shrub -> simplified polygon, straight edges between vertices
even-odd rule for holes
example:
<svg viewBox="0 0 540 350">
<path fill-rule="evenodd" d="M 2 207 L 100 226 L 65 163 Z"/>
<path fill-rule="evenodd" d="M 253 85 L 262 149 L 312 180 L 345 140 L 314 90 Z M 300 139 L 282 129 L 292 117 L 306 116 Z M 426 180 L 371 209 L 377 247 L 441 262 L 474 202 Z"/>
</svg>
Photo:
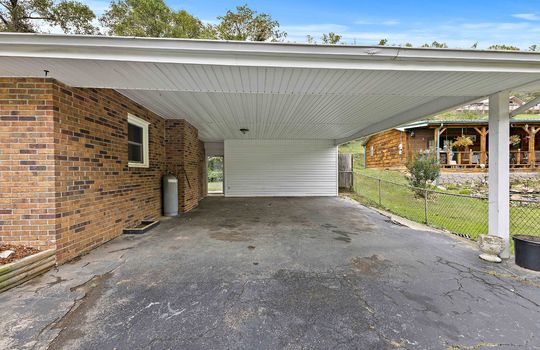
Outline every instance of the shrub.
<svg viewBox="0 0 540 350">
<path fill-rule="evenodd" d="M 208 181 L 211 182 L 222 182 L 223 180 L 223 171 L 209 170 L 208 173 Z"/>
<path fill-rule="evenodd" d="M 425 192 L 421 190 L 427 188 L 429 184 L 435 180 L 439 176 L 440 170 L 438 163 L 436 158 L 432 156 L 417 154 L 411 159 L 407 162 L 406 166 L 410 174 L 409 181 L 410 185 L 420 190 L 416 190 L 417 194 L 423 196 Z"/>
</svg>

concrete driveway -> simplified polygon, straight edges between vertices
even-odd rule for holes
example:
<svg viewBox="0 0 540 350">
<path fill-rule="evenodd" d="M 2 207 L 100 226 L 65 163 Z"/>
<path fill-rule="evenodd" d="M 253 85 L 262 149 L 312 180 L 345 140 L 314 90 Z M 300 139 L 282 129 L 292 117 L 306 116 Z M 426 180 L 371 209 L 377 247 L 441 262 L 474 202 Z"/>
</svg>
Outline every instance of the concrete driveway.
<svg viewBox="0 0 540 350">
<path fill-rule="evenodd" d="M 165 219 L 159 227 L 144 236 L 124 236 L 106 244 L 78 261 L 64 265 L 29 283 L 0 295 L 0 349 L 382 349 L 516 349 L 540 349 L 540 278 L 510 264 L 490 265 L 479 260 L 471 244 L 445 234 L 415 230 L 396 224 L 381 215 L 344 198 L 271 198 L 231 199 L 211 197 L 201 202 L 199 209 L 180 218 Z"/>
</svg>

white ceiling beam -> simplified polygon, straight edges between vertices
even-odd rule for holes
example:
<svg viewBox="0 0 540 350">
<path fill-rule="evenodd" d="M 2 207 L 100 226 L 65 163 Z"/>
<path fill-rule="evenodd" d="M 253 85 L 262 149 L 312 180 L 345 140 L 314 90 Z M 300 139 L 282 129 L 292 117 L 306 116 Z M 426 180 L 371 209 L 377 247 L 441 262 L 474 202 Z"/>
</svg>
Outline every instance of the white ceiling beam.
<svg viewBox="0 0 540 350">
<path fill-rule="evenodd" d="M 526 103 L 521 106 L 510 112 L 510 117 L 513 117 L 527 111 L 528 110 L 533 107 L 540 103 L 540 95 L 532 100 Z"/>
<path fill-rule="evenodd" d="M 335 140 L 335 144 L 338 145 L 366 136 L 409 122 L 434 115 L 454 108 L 458 106 L 471 103 L 483 98 L 479 96 L 455 96 L 451 97 L 443 97 L 437 98 L 427 103 L 390 117 L 364 128 L 346 137 Z"/>
</svg>

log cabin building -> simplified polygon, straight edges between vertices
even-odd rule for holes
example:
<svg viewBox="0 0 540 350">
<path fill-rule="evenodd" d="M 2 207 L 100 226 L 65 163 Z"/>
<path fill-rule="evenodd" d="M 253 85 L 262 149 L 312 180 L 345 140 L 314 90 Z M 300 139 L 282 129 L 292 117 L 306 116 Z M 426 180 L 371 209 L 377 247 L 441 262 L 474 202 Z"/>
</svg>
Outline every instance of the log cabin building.
<svg viewBox="0 0 540 350">
<path fill-rule="evenodd" d="M 365 150 L 365 167 L 370 168 L 397 168 L 404 167 L 408 159 L 417 154 L 427 154 L 437 157 L 442 170 L 449 171 L 486 171 L 489 166 L 489 130 L 487 120 L 434 120 L 415 122 L 381 132 L 373 135 L 367 139 Z M 509 139 L 510 155 L 510 166 L 512 170 L 533 171 L 540 171 L 540 119 L 531 119 L 529 120 L 512 120 L 510 128 L 511 141 Z M 459 148 L 451 146 L 459 136 L 466 136 L 471 139 L 472 145 Z"/>
</svg>

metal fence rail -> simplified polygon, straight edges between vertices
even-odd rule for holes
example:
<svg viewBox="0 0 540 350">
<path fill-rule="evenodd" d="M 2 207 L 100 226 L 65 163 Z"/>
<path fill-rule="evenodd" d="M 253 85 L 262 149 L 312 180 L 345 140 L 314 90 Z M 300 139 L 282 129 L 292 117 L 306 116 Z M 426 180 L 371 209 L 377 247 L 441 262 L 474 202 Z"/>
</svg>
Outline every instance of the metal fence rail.
<svg viewBox="0 0 540 350">
<path fill-rule="evenodd" d="M 366 204 L 376 206 L 411 220 L 447 230 L 475 240 L 481 234 L 487 234 L 488 228 L 488 201 L 486 197 L 450 193 L 434 190 L 417 188 L 407 185 L 365 175 L 355 171 L 353 180 L 353 189 L 361 201 Z M 529 234 L 540 235 L 540 201 L 526 200 L 510 200 L 510 228 L 511 234 Z"/>
</svg>

